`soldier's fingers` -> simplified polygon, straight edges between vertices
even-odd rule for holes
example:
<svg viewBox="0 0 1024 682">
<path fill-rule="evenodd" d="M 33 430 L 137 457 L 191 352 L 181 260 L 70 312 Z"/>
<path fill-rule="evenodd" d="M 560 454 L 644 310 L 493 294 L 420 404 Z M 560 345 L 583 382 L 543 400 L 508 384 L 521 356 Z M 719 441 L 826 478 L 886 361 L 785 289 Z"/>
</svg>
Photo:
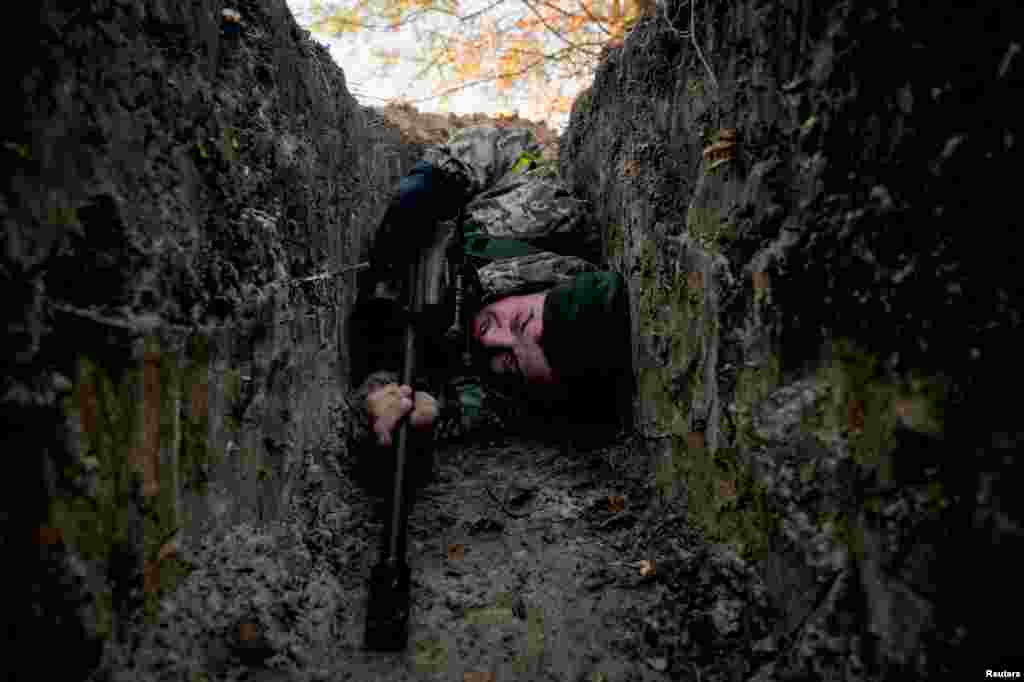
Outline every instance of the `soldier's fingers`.
<svg viewBox="0 0 1024 682">
<path fill-rule="evenodd" d="M 379 419 L 374 422 L 373 429 L 377 436 L 378 443 L 382 446 L 386 447 L 391 445 L 391 428 L 394 422 L 391 420 Z"/>
<path fill-rule="evenodd" d="M 437 417 L 439 412 L 437 400 L 430 395 L 424 392 L 417 392 L 415 408 L 411 418 L 412 423 L 418 427 L 430 426 Z"/>
<path fill-rule="evenodd" d="M 375 389 L 367 395 L 367 402 L 373 409 L 390 403 L 401 395 L 400 389 L 397 384 L 389 384 Z"/>
<path fill-rule="evenodd" d="M 412 388 L 408 385 L 402 385 L 399 389 L 401 396 L 406 397 L 410 397 L 412 394 Z"/>
</svg>

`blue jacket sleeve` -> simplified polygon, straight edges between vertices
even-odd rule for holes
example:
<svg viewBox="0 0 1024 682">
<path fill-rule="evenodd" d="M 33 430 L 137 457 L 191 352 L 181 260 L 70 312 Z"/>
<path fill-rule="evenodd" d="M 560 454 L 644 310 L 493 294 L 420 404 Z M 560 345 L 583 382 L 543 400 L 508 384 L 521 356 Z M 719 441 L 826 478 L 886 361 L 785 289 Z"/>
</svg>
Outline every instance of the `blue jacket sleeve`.
<svg viewBox="0 0 1024 682">
<path fill-rule="evenodd" d="M 402 268 L 413 261 L 419 251 L 431 242 L 438 223 L 455 218 L 468 199 L 466 187 L 450 174 L 425 161 L 419 161 L 409 173 L 401 179 L 398 190 L 391 201 L 375 237 L 370 253 L 371 271 L 382 278 L 383 273 L 403 272 Z"/>
</svg>

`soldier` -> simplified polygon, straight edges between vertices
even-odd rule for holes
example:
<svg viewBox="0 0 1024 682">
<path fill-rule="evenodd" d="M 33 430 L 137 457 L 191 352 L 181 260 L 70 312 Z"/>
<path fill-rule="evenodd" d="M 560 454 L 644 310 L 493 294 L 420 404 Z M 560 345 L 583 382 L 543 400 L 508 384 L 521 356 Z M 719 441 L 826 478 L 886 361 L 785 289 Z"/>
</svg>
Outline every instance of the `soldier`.
<svg viewBox="0 0 1024 682">
<path fill-rule="evenodd" d="M 540 150 L 529 130 L 481 126 L 459 130 L 447 145 L 431 148 L 402 181 L 385 215 L 370 251 L 371 268 L 360 275 L 358 301 L 347 325 L 354 389 L 350 402 L 359 416 L 349 447 L 355 456 L 357 477 L 372 491 L 382 495 L 394 464 L 389 452 L 394 428 L 403 416 L 411 413 L 409 480 L 414 489 L 423 485 L 431 473 L 430 442 L 437 438 L 463 438 L 472 433 L 501 429 L 516 415 L 584 445 L 612 437 L 631 425 L 633 388 L 628 297 L 622 274 L 602 271 L 580 255 L 592 257 L 599 240 L 584 231 L 583 202 L 574 199 L 558 182 L 535 169 Z M 426 311 L 418 324 L 420 348 L 415 387 L 399 386 L 404 322 L 401 312 L 401 294 L 406 267 L 447 223 L 455 236 L 444 302 Z M 454 322 L 454 273 L 464 273 L 463 305 L 468 306 L 466 343 L 445 334 Z"/>
</svg>

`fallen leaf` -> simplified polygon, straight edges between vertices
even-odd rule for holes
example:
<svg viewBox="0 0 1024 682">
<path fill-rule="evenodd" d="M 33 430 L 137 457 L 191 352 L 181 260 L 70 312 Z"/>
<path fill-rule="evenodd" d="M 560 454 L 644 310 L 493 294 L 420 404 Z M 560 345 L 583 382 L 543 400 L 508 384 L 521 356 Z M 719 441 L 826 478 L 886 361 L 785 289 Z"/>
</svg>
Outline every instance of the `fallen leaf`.
<svg viewBox="0 0 1024 682">
<path fill-rule="evenodd" d="M 763 271 L 752 272 L 752 283 L 755 291 L 761 291 L 767 289 L 770 285 L 770 279 L 768 273 Z"/>
<path fill-rule="evenodd" d="M 625 500 L 624 496 L 618 495 L 608 495 L 609 507 L 609 512 L 616 513 L 624 511 L 625 507 Z"/>
<path fill-rule="evenodd" d="M 448 548 L 448 560 L 460 560 L 464 558 L 466 550 L 465 545 L 461 544 L 451 544 Z"/>
<path fill-rule="evenodd" d="M 251 642 L 257 639 L 259 635 L 259 628 L 254 622 L 243 622 L 238 627 L 239 640 L 242 642 Z"/>
<path fill-rule="evenodd" d="M 56 545 L 63 544 L 63 534 L 60 528 L 51 526 L 40 526 L 35 529 L 34 536 L 35 545 Z"/>
<path fill-rule="evenodd" d="M 640 572 L 641 576 L 646 577 L 654 575 L 656 569 L 654 560 L 640 560 Z"/>
<path fill-rule="evenodd" d="M 714 143 L 704 148 L 703 153 L 704 158 L 709 161 L 715 161 L 725 159 L 731 159 L 735 157 L 735 153 L 736 143 L 733 141 L 724 140 Z"/>
<path fill-rule="evenodd" d="M 687 434 L 686 439 L 688 449 L 695 451 L 700 451 L 704 449 L 706 444 L 705 435 L 704 431 L 694 431 Z"/>
<path fill-rule="evenodd" d="M 146 561 L 143 570 L 143 590 L 145 594 L 153 594 L 157 592 L 159 588 L 160 579 L 159 562 Z"/>
<path fill-rule="evenodd" d="M 690 289 L 702 290 L 704 285 L 703 273 L 699 271 L 693 271 L 688 274 L 687 282 Z"/>
<path fill-rule="evenodd" d="M 898 399 L 894 401 L 893 405 L 895 413 L 900 417 L 904 419 L 909 419 L 912 415 L 914 406 L 912 401 L 907 399 Z"/>
<path fill-rule="evenodd" d="M 474 671 L 472 672 L 465 672 L 463 678 L 463 682 L 494 682 L 496 678 L 494 674 L 490 672 L 484 672 Z"/>
<path fill-rule="evenodd" d="M 178 545 L 175 540 L 171 540 L 162 546 L 159 551 L 156 560 L 158 563 L 177 556 L 178 552 Z"/>
<path fill-rule="evenodd" d="M 848 419 L 850 428 L 852 433 L 859 433 L 863 431 L 865 424 L 865 406 L 862 400 L 856 399 L 849 402 L 848 407 Z"/>
<path fill-rule="evenodd" d="M 729 479 L 724 479 L 719 481 L 719 495 L 727 501 L 735 499 L 737 492 L 735 480 Z"/>
<path fill-rule="evenodd" d="M 623 162 L 623 173 L 629 177 L 636 177 L 640 171 L 640 164 L 638 160 L 630 159 Z"/>
</svg>

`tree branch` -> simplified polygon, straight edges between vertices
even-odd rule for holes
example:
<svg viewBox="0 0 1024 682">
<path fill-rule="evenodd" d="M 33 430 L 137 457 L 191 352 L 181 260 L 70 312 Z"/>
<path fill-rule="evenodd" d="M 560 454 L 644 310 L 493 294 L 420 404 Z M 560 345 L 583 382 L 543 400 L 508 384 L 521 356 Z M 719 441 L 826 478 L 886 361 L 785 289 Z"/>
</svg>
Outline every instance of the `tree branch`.
<svg viewBox="0 0 1024 682">
<path fill-rule="evenodd" d="M 612 34 L 604 27 L 604 22 L 593 15 L 582 0 L 577 0 L 580 7 L 589 19 L 606 35 L 610 38 Z"/>
<path fill-rule="evenodd" d="M 548 31 L 574 48 L 583 52 L 589 52 L 579 45 L 568 39 L 561 33 L 550 26 L 545 19 L 541 16 L 539 12 L 529 0 L 521 0 L 531 11 Z M 546 4 L 547 4 L 544 0 L 540 0 Z M 565 16 L 573 16 L 567 14 Z"/>
<path fill-rule="evenodd" d="M 438 50 L 434 58 L 415 75 L 412 80 L 419 80 L 432 66 L 437 66 L 441 58 L 446 52 L 443 50 Z"/>
<path fill-rule="evenodd" d="M 485 8 L 477 11 L 468 15 L 459 18 L 460 22 L 465 22 L 470 20 L 476 17 L 489 11 L 500 4 L 502 4 L 507 0 L 498 0 Z"/>
<path fill-rule="evenodd" d="M 441 97 L 478 85 L 496 81 L 501 78 L 524 75 L 536 67 L 542 62 L 549 61 L 558 61 L 562 59 L 561 55 L 568 52 L 572 52 L 573 48 L 564 48 L 558 52 L 550 55 L 546 55 L 541 59 L 516 72 L 501 73 L 491 76 L 463 83 L 430 96 L 411 100 L 407 100 L 411 103 L 415 103 L 427 101 Z"/>
<path fill-rule="evenodd" d="M 542 4 L 556 11 L 564 16 L 568 18 L 574 18 L 574 15 L 564 10 L 560 7 L 552 3 L 548 0 L 539 0 L 541 5 Z"/>
</svg>

